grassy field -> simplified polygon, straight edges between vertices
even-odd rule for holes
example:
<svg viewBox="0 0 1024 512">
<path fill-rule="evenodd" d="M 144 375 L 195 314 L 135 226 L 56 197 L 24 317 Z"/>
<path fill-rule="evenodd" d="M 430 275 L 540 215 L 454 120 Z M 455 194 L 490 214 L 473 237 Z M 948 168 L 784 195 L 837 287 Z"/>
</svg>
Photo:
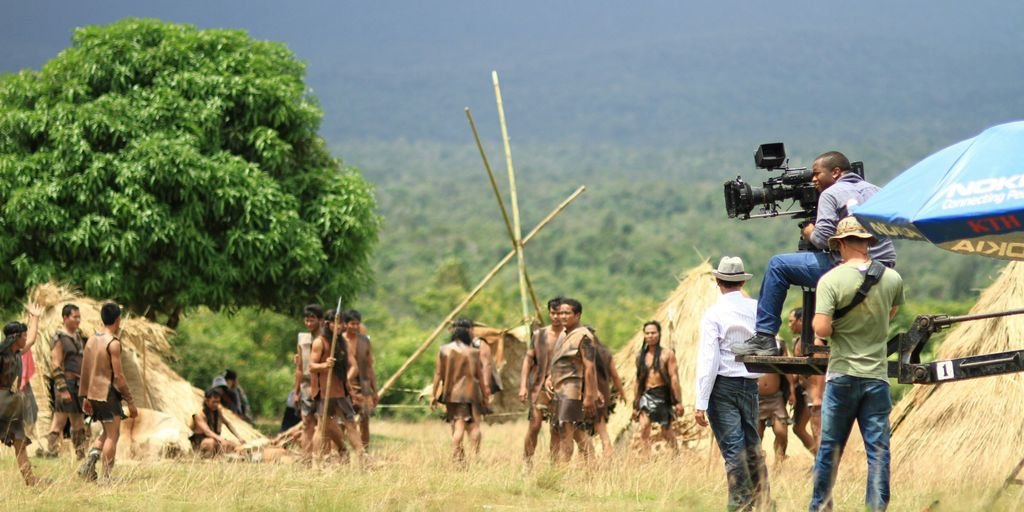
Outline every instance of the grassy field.
<svg viewBox="0 0 1024 512">
<path fill-rule="evenodd" d="M 376 423 L 373 449 L 375 464 L 369 471 L 334 465 L 314 469 L 282 464 L 181 460 L 143 463 L 123 460 L 115 467 L 115 482 L 102 486 L 81 482 L 73 477 L 75 465 L 68 457 L 54 461 L 32 458 L 38 475 L 55 479 L 59 484 L 44 488 L 25 489 L 17 475 L 11 449 L 0 449 L 0 490 L 5 510 L 298 510 L 319 509 L 373 511 L 394 510 L 724 510 L 725 480 L 721 458 L 704 447 L 682 451 L 680 456 L 643 461 L 621 452 L 595 469 L 550 466 L 547 461 L 547 443 L 544 434 L 534 470 L 525 474 L 519 459 L 525 422 L 485 426 L 481 457 L 460 470 L 450 464 L 447 426 L 439 421 L 418 424 Z M 944 485 L 942 478 L 956 467 L 935 466 L 935 480 L 907 482 L 894 475 L 891 511 L 993 510 L 985 506 L 996 488 L 965 492 Z M 805 510 L 809 499 L 811 456 L 794 444 L 784 465 L 771 469 L 771 487 L 778 511 Z M 863 501 L 864 470 L 860 463 L 843 466 L 836 492 L 836 510 L 859 510 Z M 1015 486 L 995 504 L 995 510 L 1020 510 L 1023 492 Z"/>
</svg>

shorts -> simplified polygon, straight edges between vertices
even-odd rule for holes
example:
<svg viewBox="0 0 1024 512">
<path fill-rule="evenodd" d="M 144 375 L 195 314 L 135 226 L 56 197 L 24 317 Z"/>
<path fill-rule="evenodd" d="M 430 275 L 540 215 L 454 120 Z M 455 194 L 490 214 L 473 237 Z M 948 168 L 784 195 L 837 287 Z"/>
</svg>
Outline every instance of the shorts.
<svg viewBox="0 0 1024 512">
<path fill-rule="evenodd" d="M 0 390 L 0 442 L 8 446 L 13 446 L 15 441 L 25 441 L 26 446 L 32 442 L 27 436 L 24 429 L 23 412 L 23 397 L 21 392 L 17 393 L 12 393 L 8 390 Z M 13 414 L 8 415 L 2 414 L 9 409 Z"/>
<path fill-rule="evenodd" d="M 127 417 L 122 408 L 121 403 L 121 395 L 112 385 L 106 401 L 101 401 L 89 400 L 92 408 L 91 420 L 103 423 L 108 423 L 113 422 L 115 417 L 123 418 Z"/>
<path fill-rule="evenodd" d="M 542 421 L 551 421 L 552 402 L 551 394 L 547 390 L 541 389 L 531 394 L 528 403 L 528 419 L 532 421 L 537 414 Z"/>
<path fill-rule="evenodd" d="M 652 423 L 656 423 L 664 427 L 670 426 L 674 416 L 671 401 L 671 392 L 668 386 L 658 386 L 658 387 L 647 389 L 640 398 L 638 406 L 639 411 L 647 415 L 649 419 Z"/>
<path fill-rule="evenodd" d="M 446 403 L 446 408 L 445 421 L 450 423 L 458 420 L 462 420 L 468 423 L 475 421 L 479 414 L 479 408 L 474 403 Z"/>
<path fill-rule="evenodd" d="M 328 400 L 328 409 L 327 411 L 328 417 L 340 417 L 350 421 L 355 419 L 356 415 L 356 412 L 349 397 L 342 397 L 338 398 L 332 398 Z M 318 405 L 320 402 L 318 399 Z"/>
<path fill-rule="evenodd" d="M 583 424 L 585 420 L 583 411 L 582 400 L 568 398 L 566 397 L 557 397 L 556 406 L 553 423 L 558 429 L 567 424 L 572 424 L 575 426 L 579 426 Z"/>
<path fill-rule="evenodd" d="M 302 391 L 298 400 L 298 404 L 301 417 L 311 416 L 311 415 L 315 416 L 319 408 L 319 400 L 315 400 L 309 395 Z"/>
<path fill-rule="evenodd" d="M 782 391 L 777 391 L 776 393 L 765 396 L 759 396 L 759 415 L 758 420 L 764 422 L 778 420 L 788 423 L 789 419 Z"/>
<path fill-rule="evenodd" d="M 52 388 L 54 404 L 54 411 L 59 412 L 73 414 L 83 414 L 82 405 L 82 400 L 79 394 L 79 385 L 80 379 L 73 377 L 66 377 L 65 380 L 67 385 L 67 389 L 71 396 L 70 402 L 63 401 L 60 397 L 60 393 L 57 389 L 56 382 L 53 383 Z"/>
</svg>

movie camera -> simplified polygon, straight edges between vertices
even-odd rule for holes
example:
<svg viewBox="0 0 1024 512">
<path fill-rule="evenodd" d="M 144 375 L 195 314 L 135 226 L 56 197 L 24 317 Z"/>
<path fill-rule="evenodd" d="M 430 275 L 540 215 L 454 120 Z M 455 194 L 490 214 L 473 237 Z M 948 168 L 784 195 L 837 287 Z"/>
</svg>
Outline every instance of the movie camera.
<svg viewBox="0 0 1024 512">
<path fill-rule="evenodd" d="M 754 157 L 756 167 L 770 171 L 781 170 L 783 174 L 769 178 L 759 187 L 753 187 L 739 176 L 734 180 L 727 181 L 724 186 L 725 200 L 728 217 L 742 219 L 788 216 L 813 221 L 816 215 L 819 194 L 812 181 L 812 171 L 806 167 L 793 168 L 788 166 L 784 144 L 778 142 L 761 144 L 755 152 Z M 864 174 L 863 162 L 855 162 L 851 164 L 851 169 L 863 178 Z M 787 200 L 792 200 L 798 209 L 792 205 L 787 209 L 783 209 L 782 203 Z M 756 207 L 760 207 L 756 213 L 751 213 Z"/>
</svg>

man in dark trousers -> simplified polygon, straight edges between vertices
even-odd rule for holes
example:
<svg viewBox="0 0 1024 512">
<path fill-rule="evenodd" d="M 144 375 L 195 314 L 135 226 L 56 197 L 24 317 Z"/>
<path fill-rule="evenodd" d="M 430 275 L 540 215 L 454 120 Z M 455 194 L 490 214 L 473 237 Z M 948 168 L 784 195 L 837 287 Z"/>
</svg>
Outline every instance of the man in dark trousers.
<svg viewBox="0 0 1024 512">
<path fill-rule="evenodd" d="M 745 272 L 742 260 L 738 257 L 725 256 L 713 273 L 722 296 L 706 311 L 702 319 L 697 363 L 695 421 L 702 426 L 711 426 L 725 463 L 728 485 L 728 510 L 751 510 L 769 502 L 767 475 L 756 424 L 758 415 L 758 374 L 749 372 L 742 363 L 736 362 L 731 349 L 733 344 L 740 343 L 753 333 L 757 306 L 756 301 L 742 294 L 742 285 L 753 276 Z"/>
</svg>

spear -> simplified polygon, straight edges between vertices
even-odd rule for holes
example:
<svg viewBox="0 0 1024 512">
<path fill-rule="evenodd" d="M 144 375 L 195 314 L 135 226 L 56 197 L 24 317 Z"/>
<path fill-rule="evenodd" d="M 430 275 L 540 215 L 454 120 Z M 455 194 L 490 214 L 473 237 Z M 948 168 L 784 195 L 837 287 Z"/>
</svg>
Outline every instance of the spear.
<svg viewBox="0 0 1024 512">
<path fill-rule="evenodd" d="M 328 368 L 327 378 L 325 386 L 321 386 L 320 392 L 323 405 L 322 405 L 320 421 L 318 428 L 322 449 L 327 452 L 327 441 L 324 436 L 327 422 L 330 397 L 330 390 L 333 376 L 334 366 L 339 363 L 336 361 Z M 341 310 L 341 297 L 339 296 L 332 326 L 330 342 L 328 352 L 328 358 L 335 356 L 335 350 L 337 332 L 340 328 Z"/>
</svg>

